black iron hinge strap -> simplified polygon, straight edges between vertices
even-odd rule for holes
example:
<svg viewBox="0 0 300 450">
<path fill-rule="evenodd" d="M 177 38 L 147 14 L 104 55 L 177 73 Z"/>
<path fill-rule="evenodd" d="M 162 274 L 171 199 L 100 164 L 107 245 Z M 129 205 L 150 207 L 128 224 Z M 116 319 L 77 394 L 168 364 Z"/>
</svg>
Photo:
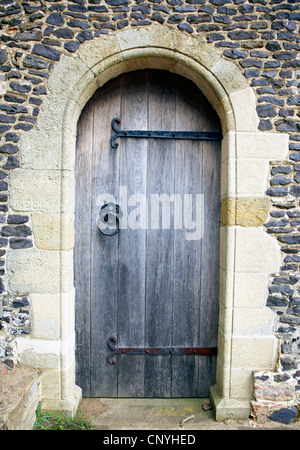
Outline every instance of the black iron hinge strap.
<svg viewBox="0 0 300 450">
<path fill-rule="evenodd" d="M 169 356 L 177 356 L 190 355 L 194 356 L 199 355 L 205 355 L 209 356 L 213 355 L 217 355 L 217 347 L 176 347 L 154 348 L 132 348 L 124 347 L 122 348 L 114 347 L 111 342 L 115 343 L 117 339 L 113 336 L 108 339 L 107 344 L 112 351 L 108 356 L 107 360 L 110 365 L 116 364 L 116 359 L 113 359 L 115 355 L 119 354 L 134 355 L 146 355 L 150 356 L 154 355 Z"/>
<path fill-rule="evenodd" d="M 111 125 L 116 134 L 112 136 L 110 143 L 112 148 L 118 148 L 118 143 L 114 141 L 118 138 L 149 138 L 172 139 L 178 139 L 201 140 L 207 140 L 218 141 L 222 139 L 222 134 L 217 132 L 209 132 L 187 131 L 158 131 L 136 130 L 119 130 L 116 126 L 116 122 L 118 125 L 121 121 L 117 118 L 113 118 Z"/>
</svg>

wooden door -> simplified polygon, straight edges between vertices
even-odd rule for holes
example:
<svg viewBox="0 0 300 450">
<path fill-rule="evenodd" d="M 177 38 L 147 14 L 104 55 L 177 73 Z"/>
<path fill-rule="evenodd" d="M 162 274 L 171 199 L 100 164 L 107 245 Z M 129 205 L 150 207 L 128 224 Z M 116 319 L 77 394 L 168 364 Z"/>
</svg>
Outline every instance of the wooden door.
<svg viewBox="0 0 300 450">
<path fill-rule="evenodd" d="M 76 239 L 74 261 L 76 299 L 76 383 L 82 387 L 84 396 L 101 397 L 206 397 L 215 381 L 216 355 L 170 354 L 131 354 L 119 352 L 112 357 L 116 364 L 109 364 L 108 356 L 111 351 L 108 345 L 109 337 L 116 337 L 115 348 L 155 349 L 216 347 L 218 326 L 220 179 L 220 141 L 167 139 L 120 138 L 117 149 L 111 147 L 110 140 L 112 135 L 111 120 L 116 117 L 120 118 L 120 130 L 164 130 L 220 132 L 220 122 L 210 105 L 193 83 L 182 77 L 164 71 L 146 70 L 124 74 L 109 82 L 96 92 L 83 111 L 78 124 L 76 163 Z M 105 194 L 118 202 L 122 199 L 123 219 L 128 224 L 113 236 L 102 235 L 97 226 L 97 219 Z M 167 202 L 164 206 L 158 200 L 165 198 Z M 203 223 L 201 233 L 200 219 Z"/>
</svg>

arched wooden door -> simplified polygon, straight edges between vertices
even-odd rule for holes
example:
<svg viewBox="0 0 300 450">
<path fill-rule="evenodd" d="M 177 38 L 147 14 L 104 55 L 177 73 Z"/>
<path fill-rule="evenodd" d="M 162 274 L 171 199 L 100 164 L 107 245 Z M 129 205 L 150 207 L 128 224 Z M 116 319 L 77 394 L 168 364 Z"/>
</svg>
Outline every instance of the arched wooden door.
<svg viewBox="0 0 300 450">
<path fill-rule="evenodd" d="M 219 269 L 220 161 L 220 141 L 206 140 L 120 137 L 118 148 L 112 148 L 110 140 L 115 133 L 111 125 L 112 119 L 119 118 L 118 129 L 133 130 L 220 132 L 219 119 L 205 98 L 191 81 L 173 74 L 156 70 L 145 70 L 124 74 L 112 80 L 96 92 L 83 111 L 79 121 L 76 160 L 76 233 L 75 256 L 76 320 L 76 383 L 82 387 L 84 396 L 101 397 L 206 397 L 215 380 L 218 323 Z M 121 209 L 118 233 L 108 236 L 99 231 L 97 223 L 101 207 L 114 199 Z M 100 225 L 105 228 L 105 214 Z M 113 228 L 106 228 L 106 232 L 112 233 Z"/>
</svg>

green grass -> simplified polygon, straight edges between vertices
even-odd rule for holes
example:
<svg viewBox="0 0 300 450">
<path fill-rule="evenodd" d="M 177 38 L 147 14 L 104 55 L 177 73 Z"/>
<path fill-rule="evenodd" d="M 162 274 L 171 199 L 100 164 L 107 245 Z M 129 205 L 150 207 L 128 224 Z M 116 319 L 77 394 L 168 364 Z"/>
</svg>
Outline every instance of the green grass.
<svg viewBox="0 0 300 450">
<path fill-rule="evenodd" d="M 33 429 L 36 430 L 90 430 L 94 428 L 89 421 L 85 418 L 81 412 L 73 419 L 66 416 L 57 415 L 46 412 L 42 413 L 39 405 L 36 412 L 36 420 Z"/>
</svg>

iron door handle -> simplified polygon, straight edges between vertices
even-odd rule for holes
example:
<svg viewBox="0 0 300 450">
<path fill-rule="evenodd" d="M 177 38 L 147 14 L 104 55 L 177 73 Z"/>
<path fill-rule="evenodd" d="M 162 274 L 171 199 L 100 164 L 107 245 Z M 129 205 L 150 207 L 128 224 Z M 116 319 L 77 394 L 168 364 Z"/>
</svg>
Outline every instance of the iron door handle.
<svg viewBox="0 0 300 450">
<path fill-rule="evenodd" d="M 120 231 L 120 220 L 122 216 L 122 213 L 119 206 L 113 202 L 109 202 L 104 204 L 101 208 L 99 212 L 97 223 L 98 228 L 101 233 L 107 236 L 112 236 L 116 234 Z"/>
</svg>

